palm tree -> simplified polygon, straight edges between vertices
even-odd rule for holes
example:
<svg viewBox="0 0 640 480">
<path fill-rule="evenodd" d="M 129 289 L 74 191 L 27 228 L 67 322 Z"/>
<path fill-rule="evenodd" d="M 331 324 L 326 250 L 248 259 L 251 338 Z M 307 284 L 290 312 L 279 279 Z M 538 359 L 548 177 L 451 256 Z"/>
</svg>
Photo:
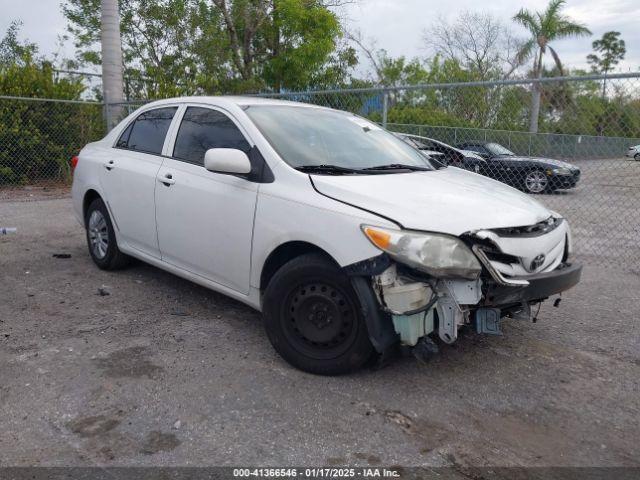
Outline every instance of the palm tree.
<svg viewBox="0 0 640 480">
<path fill-rule="evenodd" d="M 537 79 L 541 78 L 543 71 L 543 57 L 548 48 L 561 75 L 564 73 L 558 54 L 549 44 L 550 42 L 573 36 L 583 36 L 591 34 L 590 30 L 583 25 L 575 22 L 561 13 L 566 0 L 551 0 L 544 12 L 532 12 L 526 9 L 521 9 L 512 19 L 524 27 L 531 33 L 531 38 L 524 44 L 519 52 L 519 60 L 523 62 L 532 55 L 534 56 L 533 77 Z M 532 85 L 532 95 L 530 125 L 530 132 L 537 133 L 541 93 L 541 84 L 537 82 Z"/>
<path fill-rule="evenodd" d="M 118 0 L 101 0 L 101 37 L 102 71 L 103 90 L 107 116 L 107 128 L 111 129 L 119 119 L 121 107 L 108 104 L 123 102 L 123 70 L 122 53 L 120 31 L 120 22 L 118 6 Z"/>
</svg>

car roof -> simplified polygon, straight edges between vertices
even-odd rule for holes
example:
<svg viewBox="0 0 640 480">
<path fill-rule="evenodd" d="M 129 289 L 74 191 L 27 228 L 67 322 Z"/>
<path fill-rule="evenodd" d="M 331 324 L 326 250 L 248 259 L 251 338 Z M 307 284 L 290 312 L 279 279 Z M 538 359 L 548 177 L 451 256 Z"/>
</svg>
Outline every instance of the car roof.
<svg viewBox="0 0 640 480">
<path fill-rule="evenodd" d="M 168 104 L 183 103 L 200 103 L 218 106 L 226 106 L 235 105 L 241 108 L 257 105 L 268 105 L 291 106 L 310 108 L 326 109 L 326 107 L 305 103 L 264 97 L 252 96 L 184 96 L 155 101 L 145 105 L 145 107 L 154 107 Z"/>
</svg>

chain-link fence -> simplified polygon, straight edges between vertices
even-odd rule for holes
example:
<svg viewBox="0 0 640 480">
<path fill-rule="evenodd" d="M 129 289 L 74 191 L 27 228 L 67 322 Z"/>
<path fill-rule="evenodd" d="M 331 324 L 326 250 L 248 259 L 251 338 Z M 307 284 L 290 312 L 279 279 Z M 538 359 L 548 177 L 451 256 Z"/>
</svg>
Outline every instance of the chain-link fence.
<svg viewBox="0 0 640 480">
<path fill-rule="evenodd" d="M 78 153 L 84 145 L 104 136 L 103 105 L 95 102 L 48 99 L 40 99 L 0 96 L 0 188 L 14 187 L 23 185 L 64 184 L 70 181 L 69 159 Z"/>
<path fill-rule="evenodd" d="M 619 75 L 551 78 L 538 81 L 522 80 L 423 85 L 398 87 L 259 94 L 268 97 L 321 105 L 354 112 L 380 123 L 392 131 L 410 135 L 404 139 L 440 162 L 478 173 L 527 192 L 553 209 L 567 216 L 573 227 L 577 251 L 590 257 L 593 263 L 630 266 L 640 264 L 640 251 L 635 244 L 640 232 L 640 97 L 640 73 Z M 69 181 L 68 161 L 83 145 L 104 135 L 104 115 L 115 110 L 123 117 L 148 100 L 106 106 L 101 103 L 0 97 L 0 187 Z M 537 108 L 537 132 L 531 133 L 532 114 Z"/>
</svg>

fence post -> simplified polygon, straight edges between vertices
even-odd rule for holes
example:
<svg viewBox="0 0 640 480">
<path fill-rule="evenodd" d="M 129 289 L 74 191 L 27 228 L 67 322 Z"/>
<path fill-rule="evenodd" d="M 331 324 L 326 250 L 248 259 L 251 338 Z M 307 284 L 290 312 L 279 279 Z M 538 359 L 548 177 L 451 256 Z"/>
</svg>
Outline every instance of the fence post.
<svg viewBox="0 0 640 480">
<path fill-rule="evenodd" d="M 383 128 L 387 128 L 388 106 L 388 92 L 387 90 L 383 90 L 383 103 L 382 120 L 382 124 Z"/>
</svg>

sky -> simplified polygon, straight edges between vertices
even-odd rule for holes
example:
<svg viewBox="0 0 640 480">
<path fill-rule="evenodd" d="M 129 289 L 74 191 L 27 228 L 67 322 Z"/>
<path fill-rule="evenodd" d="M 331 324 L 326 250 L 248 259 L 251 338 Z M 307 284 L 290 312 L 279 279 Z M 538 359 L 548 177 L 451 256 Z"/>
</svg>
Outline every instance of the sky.
<svg viewBox="0 0 640 480">
<path fill-rule="evenodd" d="M 423 31 L 434 21 L 441 16 L 451 21 L 464 10 L 490 13 L 513 27 L 514 33 L 526 36 L 525 31 L 511 22 L 511 18 L 520 7 L 541 11 L 546 5 L 546 0 L 492 0 L 488 2 L 473 0 L 358 0 L 343 7 L 340 12 L 350 30 L 359 30 L 364 38 L 375 40 L 377 47 L 386 49 L 391 56 L 424 57 L 430 55 L 423 42 Z M 585 24 L 593 31 L 593 36 L 555 42 L 554 47 L 567 68 L 587 68 L 585 56 L 591 52 L 591 42 L 610 30 L 620 31 L 627 47 L 627 57 L 618 67 L 618 71 L 640 71 L 640 0 L 568 0 L 564 12 L 575 20 Z M 22 37 L 38 44 L 42 53 L 49 54 L 57 51 L 69 57 L 73 57 L 74 49 L 70 41 L 60 48 L 57 38 L 65 33 L 65 21 L 60 8 L 60 0 L 0 0 L 0 35 L 3 35 L 12 19 L 19 19 L 23 21 Z"/>
</svg>

